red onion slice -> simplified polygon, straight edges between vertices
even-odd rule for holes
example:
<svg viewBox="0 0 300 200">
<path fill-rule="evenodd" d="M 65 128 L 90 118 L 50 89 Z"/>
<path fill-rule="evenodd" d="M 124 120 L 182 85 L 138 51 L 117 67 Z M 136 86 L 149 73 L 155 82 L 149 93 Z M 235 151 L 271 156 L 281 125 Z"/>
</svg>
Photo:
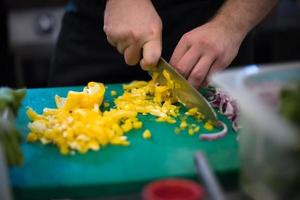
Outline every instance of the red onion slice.
<svg viewBox="0 0 300 200">
<path fill-rule="evenodd" d="M 222 125 L 222 130 L 216 133 L 205 133 L 200 135 L 199 138 L 199 139 L 204 140 L 213 140 L 224 137 L 227 133 L 228 132 L 228 128 L 226 124 L 224 122 L 220 121 L 218 122 L 221 127 Z"/>
<path fill-rule="evenodd" d="M 219 112 L 227 117 L 232 123 L 232 127 L 235 132 L 237 132 L 239 128 L 238 126 L 239 110 L 237 105 L 234 99 L 233 99 L 225 93 L 227 92 L 220 90 L 222 89 L 212 87 L 212 86 L 207 87 L 208 91 L 205 97 L 207 98 L 209 102 L 212 106 L 213 107 L 219 110 Z"/>
</svg>

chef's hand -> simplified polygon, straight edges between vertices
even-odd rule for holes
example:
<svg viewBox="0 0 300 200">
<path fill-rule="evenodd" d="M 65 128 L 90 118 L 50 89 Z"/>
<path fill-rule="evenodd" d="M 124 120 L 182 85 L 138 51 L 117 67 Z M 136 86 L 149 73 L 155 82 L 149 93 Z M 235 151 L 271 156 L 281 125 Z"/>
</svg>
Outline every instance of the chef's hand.
<svg viewBox="0 0 300 200">
<path fill-rule="evenodd" d="M 228 28 L 222 24 L 219 24 L 213 21 L 211 21 L 184 34 L 177 45 L 175 49 L 171 58 L 170 62 L 194 87 L 198 88 L 207 85 L 207 80 L 208 76 L 215 72 L 220 70 L 228 66 L 236 56 L 239 49 L 241 43 L 244 37 L 244 34 L 240 34 Z"/>
<path fill-rule="evenodd" d="M 119 52 L 124 55 L 125 62 L 129 65 L 134 65 L 140 62 L 141 67 L 146 70 L 153 66 L 155 66 L 161 55 L 162 44 L 161 40 L 162 24 L 161 20 L 150 0 L 107 0 L 104 16 L 104 32 L 106 33 L 108 42 L 113 46 L 116 47 Z"/>
</svg>

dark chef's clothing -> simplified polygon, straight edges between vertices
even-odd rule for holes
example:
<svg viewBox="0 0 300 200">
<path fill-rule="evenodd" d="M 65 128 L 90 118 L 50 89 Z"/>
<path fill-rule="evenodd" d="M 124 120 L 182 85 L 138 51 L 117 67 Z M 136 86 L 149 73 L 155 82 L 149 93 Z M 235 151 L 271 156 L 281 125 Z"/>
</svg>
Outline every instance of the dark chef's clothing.
<svg viewBox="0 0 300 200">
<path fill-rule="evenodd" d="M 49 85 L 52 86 L 78 85 L 84 85 L 89 81 L 95 81 L 107 83 L 120 82 L 126 82 L 138 79 L 149 79 L 149 75 L 138 66 L 135 67 L 126 65 L 123 55 L 119 54 L 116 49 L 107 42 L 105 33 L 103 31 L 103 17 L 105 5 L 105 0 L 71 0 L 67 8 L 63 19 L 61 31 L 57 43 L 50 74 Z M 153 3 L 163 22 L 163 49 L 162 56 L 169 60 L 175 47 L 183 34 L 191 30 L 208 21 L 216 12 L 223 2 L 222 0 L 154 0 Z M 252 50 L 249 36 L 241 46 L 239 53 L 232 65 L 240 65 L 247 64 L 252 62 Z"/>
</svg>

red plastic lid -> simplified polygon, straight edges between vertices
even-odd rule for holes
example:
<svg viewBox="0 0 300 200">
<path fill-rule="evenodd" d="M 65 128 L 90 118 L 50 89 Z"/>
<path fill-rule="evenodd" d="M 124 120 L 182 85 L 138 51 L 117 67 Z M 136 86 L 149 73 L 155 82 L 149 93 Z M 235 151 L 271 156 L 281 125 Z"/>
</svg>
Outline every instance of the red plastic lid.
<svg viewBox="0 0 300 200">
<path fill-rule="evenodd" d="M 204 193 L 204 192 L 201 186 L 195 182 L 189 180 L 181 179 L 164 179 L 166 180 L 161 180 L 153 182 L 149 184 L 144 188 L 142 196 L 143 196 L 143 200 L 199 200 L 203 199 Z"/>
</svg>

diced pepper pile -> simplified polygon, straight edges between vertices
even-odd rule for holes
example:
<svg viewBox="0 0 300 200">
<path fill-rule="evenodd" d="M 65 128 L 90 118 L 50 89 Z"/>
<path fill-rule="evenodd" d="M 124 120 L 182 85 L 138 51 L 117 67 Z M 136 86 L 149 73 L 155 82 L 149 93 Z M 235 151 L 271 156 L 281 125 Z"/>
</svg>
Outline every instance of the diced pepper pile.
<svg viewBox="0 0 300 200">
<path fill-rule="evenodd" d="M 84 153 L 90 150 L 99 150 L 100 148 L 109 144 L 126 146 L 130 144 L 125 134 L 133 129 L 142 129 L 143 123 L 138 118 L 138 114 L 148 115 L 149 114 L 155 116 L 158 122 L 176 123 L 176 120 L 179 116 L 179 106 L 174 99 L 172 93 L 173 83 L 168 74 L 164 71 L 163 74 L 166 79 L 166 84 L 160 85 L 156 83 L 156 74 L 151 81 L 135 81 L 129 84 L 123 86 L 124 93 L 114 100 L 115 106 L 106 111 L 101 112 L 99 108 L 102 103 L 105 108 L 110 106 L 107 102 L 103 102 L 105 87 L 102 83 L 91 82 L 84 88 L 82 92 L 69 91 L 66 99 L 55 95 L 56 109 L 44 108 L 43 114 L 37 114 L 31 107 L 27 111 L 27 115 L 31 121 L 28 125 L 30 132 L 27 136 L 27 141 L 32 142 L 39 141 L 44 144 L 53 144 L 57 146 L 62 154 L 68 154 L 77 152 Z M 189 134 L 192 135 L 199 131 L 200 127 L 196 124 L 188 124 L 186 120 L 186 116 L 192 116 L 199 120 L 206 118 L 195 108 L 191 108 L 181 120 L 180 126 L 175 129 L 175 133 L 179 133 L 183 130 L 187 129 Z M 151 139 L 152 135 L 150 130 L 146 129 L 143 133 L 143 139 Z M 208 131 L 214 128 L 208 121 L 204 126 Z M 111 96 L 117 96 L 116 91 L 111 91 Z"/>
</svg>

